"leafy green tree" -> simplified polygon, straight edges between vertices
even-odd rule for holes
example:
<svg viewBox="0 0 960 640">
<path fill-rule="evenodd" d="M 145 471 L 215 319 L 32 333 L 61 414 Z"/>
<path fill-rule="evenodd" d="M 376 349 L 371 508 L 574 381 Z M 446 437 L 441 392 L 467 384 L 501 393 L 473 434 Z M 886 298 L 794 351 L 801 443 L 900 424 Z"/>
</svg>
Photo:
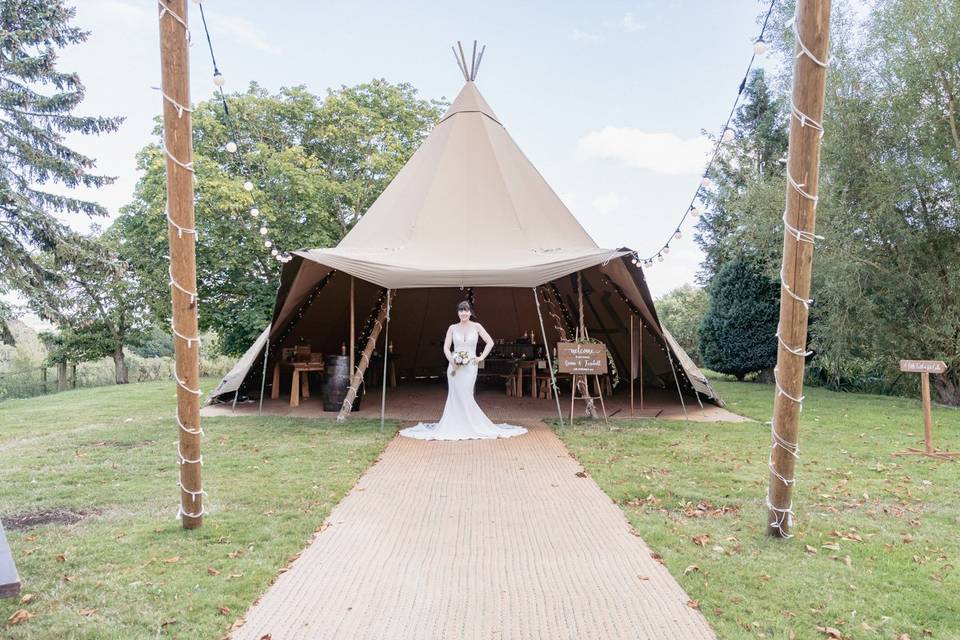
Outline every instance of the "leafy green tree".
<svg viewBox="0 0 960 640">
<path fill-rule="evenodd" d="M 748 78 L 741 103 L 731 123 L 736 139 L 724 144 L 711 173 L 715 185 L 704 192 L 705 211 L 697 225 L 695 238 L 706 255 L 697 280 L 706 284 L 728 260 L 745 257 L 759 264 L 768 272 L 776 272 L 782 247 L 782 237 L 779 225 L 784 206 L 784 166 L 781 161 L 787 153 L 788 133 L 784 102 L 771 88 L 763 69 L 756 69 Z"/>
<path fill-rule="evenodd" d="M 780 284 L 768 278 L 757 264 L 743 258 L 727 261 L 711 281 L 709 304 L 700 329 L 699 344 L 703 365 L 718 372 L 731 374 L 742 380 L 746 374 L 770 369 L 775 365 L 777 356 L 777 341 L 775 335 L 778 318 Z"/>
<path fill-rule="evenodd" d="M 282 89 L 275 96 L 253 83 L 246 92 L 226 97 L 236 124 L 236 133 L 229 131 L 219 99 L 202 102 L 194 107 L 194 164 L 197 180 L 196 208 L 198 283 L 201 328 L 219 334 L 224 353 L 241 354 L 270 321 L 280 269 L 258 231 L 262 223 L 280 250 L 335 246 L 408 159 L 442 113 L 442 103 L 420 99 L 412 86 L 377 80 L 352 87 L 343 87 L 321 98 L 300 87 Z M 125 242 L 124 251 L 149 294 L 144 296 L 159 323 L 169 324 L 165 167 L 162 149 L 154 142 L 138 153 L 138 167 L 143 173 L 130 204 L 124 207 L 114 227 Z M 229 153 L 225 147 L 230 140 L 237 144 L 237 153 Z M 251 193 L 242 188 L 247 178 L 255 185 Z M 250 212 L 253 206 L 259 210 L 255 219 Z"/>
<path fill-rule="evenodd" d="M 55 322 L 61 328 L 58 334 L 46 337 L 50 349 L 49 362 L 80 362 L 108 356 L 114 360 L 116 384 L 128 383 L 128 372 L 123 347 L 139 345 L 145 338 L 150 323 L 135 274 L 128 263 L 119 255 L 115 235 L 108 233 L 100 237 L 74 239 L 69 253 L 63 251 L 58 255 L 40 256 L 43 267 L 58 271 L 59 277 L 31 299 L 31 305 L 42 318 Z"/>
<path fill-rule="evenodd" d="M 0 294 L 18 289 L 29 298 L 58 279 L 58 273 L 49 270 L 36 259 L 36 251 L 57 252 L 71 241 L 69 228 L 54 216 L 65 213 L 81 213 L 96 217 L 107 212 L 99 205 L 76 197 L 57 194 L 43 187 L 51 182 L 68 187 L 98 187 L 112 182 L 113 178 L 91 174 L 95 164 L 92 159 L 70 149 L 64 142 L 65 136 L 72 133 L 99 134 L 116 130 L 122 118 L 78 116 L 74 112 L 84 97 L 84 88 L 76 74 L 57 70 L 58 49 L 84 42 L 90 34 L 69 24 L 76 12 L 62 0 L 0 0 L 0 185 Z M 10 334 L 5 328 L 10 309 L 0 304 L 0 335 L 9 339 Z"/>
<path fill-rule="evenodd" d="M 699 343 L 699 330 L 707 310 L 709 299 L 707 292 L 704 288 L 692 286 L 688 284 L 674 289 L 658 299 L 655 303 L 658 315 L 677 341 L 697 365 L 702 364 Z"/>
</svg>

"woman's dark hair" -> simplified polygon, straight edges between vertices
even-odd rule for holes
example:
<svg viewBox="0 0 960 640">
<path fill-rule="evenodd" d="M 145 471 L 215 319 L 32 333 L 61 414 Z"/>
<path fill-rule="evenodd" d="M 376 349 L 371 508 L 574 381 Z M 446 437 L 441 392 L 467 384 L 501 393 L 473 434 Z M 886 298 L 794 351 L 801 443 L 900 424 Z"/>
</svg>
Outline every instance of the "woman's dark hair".
<svg viewBox="0 0 960 640">
<path fill-rule="evenodd" d="M 471 314 L 470 320 L 479 321 L 474 311 L 473 306 L 468 300 L 463 300 L 457 304 L 457 312 L 464 311 L 469 311 Z"/>
</svg>

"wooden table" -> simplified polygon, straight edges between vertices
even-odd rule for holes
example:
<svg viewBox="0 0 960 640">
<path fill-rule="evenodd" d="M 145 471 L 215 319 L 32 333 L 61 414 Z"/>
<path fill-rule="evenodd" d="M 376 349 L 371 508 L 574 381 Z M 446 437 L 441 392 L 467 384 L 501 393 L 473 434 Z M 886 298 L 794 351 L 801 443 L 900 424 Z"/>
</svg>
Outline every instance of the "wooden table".
<svg viewBox="0 0 960 640">
<path fill-rule="evenodd" d="M 7 597 L 13 597 L 19 594 L 21 589 L 21 585 L 7 540 L 1 523 L 0 526 L 0 598 Z"/>
<path fill-rule="evenodd" d="M 282 362 L 275 363 L 271 393 L 271 399 L 278 399 L 280 394 L 280 373 L 281 365 L 293 368 L 291 384 L 290 407 L 299 407 L 301 393 L 303 398 L 310 398 L 309 376 L 300 374 L 314 371 L 321 372 L 325 370 L 324 362 Z"/>
<path fill-rule="evenodd" d="M 517 392 L 516 397 L 523 397 L 523 372 L 529 369 L 531 378 L 531 397 L 537 398 L 537 370 L 543 361 L 537 360 L 521 360 L 516 363 L 516 386 Z M 552 389 L 548 389 L 548 399 L 552 399 Z"/>
</svg>

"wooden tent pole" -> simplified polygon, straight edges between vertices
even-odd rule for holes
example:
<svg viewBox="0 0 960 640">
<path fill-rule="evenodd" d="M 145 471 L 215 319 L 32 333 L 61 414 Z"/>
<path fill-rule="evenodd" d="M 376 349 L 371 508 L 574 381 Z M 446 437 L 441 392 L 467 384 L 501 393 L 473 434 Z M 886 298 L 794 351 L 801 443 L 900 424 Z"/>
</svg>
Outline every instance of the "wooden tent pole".
<svg viewBox="0 0 960 640">
<path fill-rule="evenodd" d="M 767 534 L 777 537 L 789 537 L 792 512 L 792 487 L 795 481 L 794 471 L 798 448 L 798 425 L 802 399 L 813 250 L 820 153 L 829 34 L 830 0 L 798 0 L 794 21 L 796 38 L 791 121 L 789 129 L 785 223 L 783 251 L 777 366 L 774 371 L 776 386 L 771 433 L 770 474 L 767 497 Z"/>
<path fill-rule="evenodd" d="M 630 415 L 634 417 L 634 390 L 635 386 L 634 382 L 636 374 L 636 370 L 633 367 L 635 347 L 636 347 L 634 339 L 634 318 L 633 314 L 630 314 L 630 360 L 631 364 L 630 383 Z"/>
<path fill-rule="evenodd" d="M 552 361 L 550 353 L 550 347 L 544 325 L 539 300 L 535 286 L 533 289 L 538 315 L 547 362 L 551 378 L 551 383 L 556 404 L 561 428 L 564 426 L 561 407 L 559 401 L 559 391 L 556 384 L 555 374 L 553 370 Z M 536 389 L 533 389 L 533 395 L 536 395 Z"/>
<path fill-rule="evenodd" d="M 598 418 L 595 406 L 593 400 L 589 391 L 589 387 L 585 376 L 579 376 L 574 375 L 572 378 L 572 387 L 581 389 L 581 394 L 586 398 L 585 403 L 585 409 L 592 420 L 597 420 Z M 582 280 L 582 274 L 578 270 L 577 275 L 577 281 L 579 324 L 577 336 L 577 341 L 584 340 L 588 337 L 585 325 Z M 573 389 L 571 394 L 576 395 Z"/>
<path fill-rule="evenodd" d="M 349 352 L 349 371 L 353 373 L 355 365 L 355 348 L 356 350 L 355 339 L 355 279 L 353 275 L 350 276 L 350 322 L 349 335 L 350 339 Z"/>
<path fill-rule="evenodd" d="M 391 292 L 388 288 L 386 295 L 386 310 L 385 335 L 383 357 L 383 374 L 381 401 L 380 432 L 383 433 L 385 416 L 385 400 L 387 385 L 388 358 L 389 346 L 389 330 L 391 303 Z"/>
<path fill-rule="evenodd" d="M 643 344 L 643 339 L 644 325 L 642 319 L 638 318 L 640 325 L 640 331 L 638 332 L 639 338 L 639 355 L 638 360 L 640 383 L 639 387 L 640 391 L 640 410 L 644 411 L 644 377 Z"/>
<path fill-rule="evenodd" d="M 265 382 L 268 363 L 269 347 L 269 332 L 264 347 L 264 356 L 262 368 L 262 376 L 258 410 L 258 415 L 262 415 L 262 409 L 265 391 Z"/>
<path fill-rule="evenodd" d="M 343 422 L 351 410 L 359 386 L 382 328 L 387 312 L 387 303 L 386 299 L 381 305 L 379 312 L 369 336 L 363 352 L 356 370 L 353 372 L 351 382 L 341 408 L 336 419 L 339 422 Z M 391 292 L 388 288 L 387 295 Z"/>
<path fill-rule="evenodd" d="M 161 0 L 159 17 L 160 49 L 163 103 L 163 132 L 166 157 L 168 231 L 172 304 L 172 319 L 175 353 L 175 375 L 177 383 L 178 453 L 180 484 L 180 506 L 178 512 L 184 529 L 201 527 L 204 510 L 201 477 L 199 358 L 199 348 L 196 282 L 192 134 L 189 87 L 189 56 L 186 0 Z"/>
<path fill-rule="evenodd" d="M 664 336 L 664 344 L 673 375 L 678 392 L 678 396 L 680 400 L 685 419 L 688 419 L 688 416 L 682 392 L 671 355 L 671 346 Z"/>
</svg>

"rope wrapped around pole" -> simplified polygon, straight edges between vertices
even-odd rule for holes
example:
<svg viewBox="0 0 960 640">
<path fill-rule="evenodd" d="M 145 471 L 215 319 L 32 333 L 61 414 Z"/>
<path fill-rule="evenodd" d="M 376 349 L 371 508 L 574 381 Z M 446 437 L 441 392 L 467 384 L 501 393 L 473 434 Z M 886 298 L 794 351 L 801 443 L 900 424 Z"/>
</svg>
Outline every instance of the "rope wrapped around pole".
<svg viewBox="0 0 960 640">
<path fill-rule="evenodd" d="M 353 373 L 349 387 L 341 408 L 336 418 L 337 422 L 343 422 L 351 410 L 358 388 L 366 369 L 387 315 L 387 303 L 385 299 L 381 306 L 356 369 Z"/>
</svg>

